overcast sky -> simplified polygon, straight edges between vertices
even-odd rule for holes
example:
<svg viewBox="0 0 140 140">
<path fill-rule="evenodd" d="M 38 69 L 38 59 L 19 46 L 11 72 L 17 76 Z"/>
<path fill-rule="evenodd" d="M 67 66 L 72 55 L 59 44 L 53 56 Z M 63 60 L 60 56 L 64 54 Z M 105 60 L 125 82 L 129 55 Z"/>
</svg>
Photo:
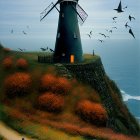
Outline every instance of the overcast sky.
<svg viewBox="0 0 140 140">
<path fill-rule="evenodd" d="M 57 26 L 59 13 L 55 9 L 40 23 L 40 13 L 52 2 L 56 3 L 56 0 L 0 0 L 0 42 L 6 46 L 16 50 L 18 47 L 25 48 L 29 48 L 29 50 L 34 50 L 34 48 L 40 48 L 41 46 L 50 45 L 53 49 L 56 36 Z M 100 37 L 99 32 L 104 33 L 110 36 L 110 39 L 127 39 L 131 40 L 134 38 L 128 33 L 128 29 L 125 29 L 125 24 L 128 20 L 129 13 L 137 19 L 127 23 L 132 27 L 132 28 L 137 40 L 140 39 L 140 21 L 139 17 L 140 9 L 140 0 L 122 0 L 122 7 L 128 6 L 124 13 L 119 14 L 115 11 L 113 9 L 118 7 L 120 0 L 79 0 L 79 3 L 83 9 L 87 12 L 88 16 L 86 21 L 80 28 L 81 35 L 82 41 L 89 39 L 87 35 L 92 29 L 93 33 L 93 40 L 98 40 Z M 115 30 L 114 28 L 112 35 L 105 30 L 110 29 L 115 26 L 119 29 Z M 112 17 L 117 16 L 117 23 L 113 23 Z M 23 35 L 22 31 L 26 31 L 27 35 Z M 13 33 L 10 32 L 13 30 Z"/>
</svg>

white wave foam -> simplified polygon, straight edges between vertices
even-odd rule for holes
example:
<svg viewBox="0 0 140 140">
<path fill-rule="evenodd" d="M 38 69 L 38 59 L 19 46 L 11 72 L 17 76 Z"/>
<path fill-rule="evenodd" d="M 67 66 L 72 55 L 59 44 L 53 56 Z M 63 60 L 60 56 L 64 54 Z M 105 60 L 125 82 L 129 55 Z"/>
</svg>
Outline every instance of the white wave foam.
<svg viewBox="0 0 140 140">
<path fill-rule="evenodd" d="M 128 94 L 126 94 L 126 92 L 122 90 L 121 89 L 122 96 L 124 101 L 133 100 L 139 100 L 140 102 L 140 96 L 132 96 Z"/>
</svg>

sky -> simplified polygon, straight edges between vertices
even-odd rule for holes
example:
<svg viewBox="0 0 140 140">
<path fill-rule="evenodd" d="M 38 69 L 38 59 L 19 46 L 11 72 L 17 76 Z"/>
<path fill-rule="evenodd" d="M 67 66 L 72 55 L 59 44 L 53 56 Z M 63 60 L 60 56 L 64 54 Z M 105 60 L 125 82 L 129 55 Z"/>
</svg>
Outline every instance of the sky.
<svg viewBox="0 0 140 140">
<path fill-rule="evenodd" d="M 51 13 L 42 21 L 40 23 L 40 14 L 51 2 L 55 2 L 58 0 L 0 0 L 0 41 L 3 45 L 12 49 L 17 50 L 17 48 L 24 48 L 28 50 L 39 50 L 40 47 L 44 47 L 49 46 L 50 48 L 54 48 L 58 22 L 59 12 L 54 8 Z M 128 29 L 124 26 L 128 19 L 129 14 L 135 17 L 137 19 L 127 23 L 131 26 L 136 38 L 135 40 L 139 41 L 140 39 L 140 20 L 139 16 L 140 10 L 140 0 L 122 0 L 122 7 L 129 7 L 122 13 L 118 13 L 113 9 L 118 7 L 120 0 L 79 0 L 79 5 L 85 10 L 88 15 L 88 18 L 82 26 L 79 25 L 80 29 L 81 37 L 83 44 L 86 42 L 91 41 L 87 35 L 92 29 L 93 33 L 92 40 L 97 43 L 94 44 L 100 43 L 97 39 L 105 39 L 98 33 L 103 33 L 110 36 L 110 39 L 106 39 L 106 41 L 115 40 L 134 40 L 134 38 L 128 33 Z M 115 26 L 119 29 L 114 29 L 112 34 L 105 31 L 111 29 Z M 113 23 L 112 17 L 117 16 L 118 18 L 116 19 L 117 23 Z M 28 35 L 24 35 L 22 31 L 25 31 Z M 83 45 L 83 48 L 86 52 L 86 49 Z M 13 30 L 13 33 L 10 32 Z"/>
</svg>

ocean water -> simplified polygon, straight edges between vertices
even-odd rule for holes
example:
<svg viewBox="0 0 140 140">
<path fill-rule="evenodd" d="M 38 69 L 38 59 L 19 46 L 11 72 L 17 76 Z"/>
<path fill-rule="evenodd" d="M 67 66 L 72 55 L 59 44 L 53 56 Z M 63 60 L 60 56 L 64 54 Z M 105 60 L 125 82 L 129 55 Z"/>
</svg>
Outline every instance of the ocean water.
<svg viewBox="0 0 140 140">
<path fill-rule="evenodd" d="M 104 43 L 100 44 L 95 40 L 95 41 L 88 40 L 84 40 L 83 44 L 84 51 L 84 52 L 88 53 L 92 53 L 93 48 L 96 54 L 100 55 L 106 72 L 111 79 L 115 81 L 119 88 L 122 94 L 124 102 L 125 102 L 131 112 L 135 117 L 140 119 L 140 41 L 138 40 L 109 40 Z M 88 46 L 87 45 L 89 46 L 86 49 L 84 46 Z"/>
</svg>

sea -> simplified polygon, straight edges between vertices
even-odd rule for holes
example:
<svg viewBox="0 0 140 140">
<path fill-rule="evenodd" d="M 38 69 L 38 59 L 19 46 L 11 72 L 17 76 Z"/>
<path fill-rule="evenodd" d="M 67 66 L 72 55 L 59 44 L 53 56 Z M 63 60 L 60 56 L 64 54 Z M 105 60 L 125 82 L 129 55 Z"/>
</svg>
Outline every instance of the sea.
<svg viewBox="0 0 140 140">
<path fill-rule="evenodd" d="M 140 121 L 140 40 L 133 39 L 128 40 L 124 39 L 117 39 L 115 40 L 108 40 L 104 43 L 100 43 L 96 40 L 93 41 L 89 40 L 84 40 L 83 45 L 83 46 L 84 52 L 88 53 L 92 53 L 94 50 L 94 53 L 100 56 L 106 72 L 110 79 L 114 80 L 117 85 L 119 88 L 122 94 L 123 99 L 125 103 L 129 109 L 132 114 Z M 84 46 L 87 46 L 86 49 Z"/>
</svg>

